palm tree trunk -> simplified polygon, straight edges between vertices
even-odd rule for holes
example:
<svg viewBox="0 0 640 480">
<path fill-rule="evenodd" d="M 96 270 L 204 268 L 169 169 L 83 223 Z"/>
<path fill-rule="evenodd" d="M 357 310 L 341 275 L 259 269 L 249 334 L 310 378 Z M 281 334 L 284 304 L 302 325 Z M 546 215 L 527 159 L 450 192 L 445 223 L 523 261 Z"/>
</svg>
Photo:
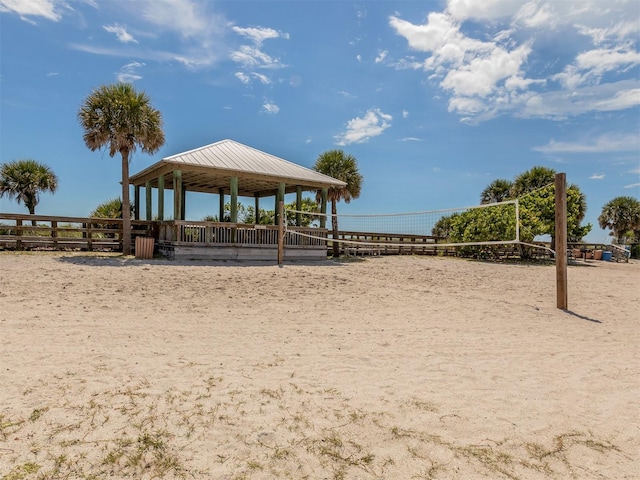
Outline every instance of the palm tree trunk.
<svg viewBox="0 0 640 480">
<path fill-rule="evenodd" d="M 333 257 L 337 259 L 340 255 L 340 248 L 339 244 L 336 240 L 338 239 L 339 234 L 337 216 L 337 202 L 333 199 L 331 203 L 332 205 L 332 235 L 334 240 L 333 245 Z"/>
<path fill-rule="evenodd" d="M 122 208 L 123 230 L 122 240 L 123 244 L 123 255 L 131 255 L 131 213 L 129 191 L 129 162 L 128 157 L 129 151 L 125 149 L 120 150 L 122 158 Z"/>
<path fill-rule="evenodd" d="M 30 215 L 35 215 L 35 206 L 28 206 Z M 32 226 L 37 226 L 37 224 L 36 220 L 32 220 Z"/>
</svg>

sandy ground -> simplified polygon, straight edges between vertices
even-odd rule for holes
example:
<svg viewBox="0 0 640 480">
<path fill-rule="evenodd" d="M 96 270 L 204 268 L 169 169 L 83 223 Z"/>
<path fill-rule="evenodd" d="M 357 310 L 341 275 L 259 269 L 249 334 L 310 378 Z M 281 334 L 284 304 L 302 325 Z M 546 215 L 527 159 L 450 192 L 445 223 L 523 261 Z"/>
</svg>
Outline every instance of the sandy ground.
<svg viewBox="0 0 640 480">
<path fill-rule="evenodd" d="M 187 263 L 82 254 L 0 253 L 0 478 L 4 480 L 76 478 L 339 479 L 638 479 L 640 470 L 640 265 L 590 261 L 569 266 L 569 313 L 555 309 L 555 266 L 486 263 L 446 258 L 394 257 L 304 265 L 255 265 Z"/>
</svg>

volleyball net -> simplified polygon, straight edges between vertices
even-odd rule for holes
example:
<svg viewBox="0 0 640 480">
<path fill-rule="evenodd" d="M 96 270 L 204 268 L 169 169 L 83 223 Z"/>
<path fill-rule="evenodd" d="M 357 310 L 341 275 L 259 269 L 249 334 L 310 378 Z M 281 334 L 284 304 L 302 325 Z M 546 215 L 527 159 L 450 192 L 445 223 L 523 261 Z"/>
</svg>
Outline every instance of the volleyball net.
<svg viewBox="0 0 640 480">
<path fill-rule="evenodd" d="M 392 243 L 413 242 L 418 241 L 444 247 L 473 246 L 514 244 L 520 242 L 519 227 L 519 205 L 517 199 L 502 202 L 449 209 L 392 214 L 342 214 L 334 215 L 288 209 L 284 210 L 286 234 L 320 239 L 325 234 L 324 227 L 331 232 L 336 224 L 339 232 L 338 238 L 322 238 L 329 242 L 337 242 L 349 246 L 385 247 Z M 309 228 L 300 229 L 290 228 L 295 225 Z M 318 234 L 314 236 L 314 227 L 318 227 Z"/>
</svg>

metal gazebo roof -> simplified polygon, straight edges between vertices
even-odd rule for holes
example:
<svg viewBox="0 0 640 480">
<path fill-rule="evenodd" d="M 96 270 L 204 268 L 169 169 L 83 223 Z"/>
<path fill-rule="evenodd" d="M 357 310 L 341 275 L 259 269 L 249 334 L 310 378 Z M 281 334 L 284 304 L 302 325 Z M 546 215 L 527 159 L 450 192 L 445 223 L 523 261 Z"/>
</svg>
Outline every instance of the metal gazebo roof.
<svg viewBox="0 0 640 480">
<path fill-rule="evenodd" d="M 158 187 L 158 178 L 164 176 L 166 189 L 172 189 L 173 170 L 182 171 L 182 182 L 185 190 L 216 194 L 222 192 L 229 195 L 231 177 L 238 177 L 238 195 L 243 196 L 259 197 L 275 195 L 281 182 L 286 184 L 285 193 L 294 193 L 299 185 L 305 190 L 315 190 L 339 186 L 347 186 L 344 182 L 232 140 L 227 139 L 206 146 L 167 157 L 136 174 L 130 177 L 130 184 L 137 186 L 144 186 L 148 180 L 153 188 Z"/>
</svg>

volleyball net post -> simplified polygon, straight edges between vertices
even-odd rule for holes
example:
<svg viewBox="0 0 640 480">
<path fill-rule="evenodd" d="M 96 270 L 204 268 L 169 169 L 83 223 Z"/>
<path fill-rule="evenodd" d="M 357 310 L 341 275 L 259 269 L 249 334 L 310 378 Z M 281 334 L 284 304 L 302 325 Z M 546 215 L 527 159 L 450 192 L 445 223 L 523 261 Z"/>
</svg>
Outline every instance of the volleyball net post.
<svg viewBox="0 0 640 480">
<path fill-rule="evenodd" d="M 556 272 L 557 309 L 568 310 L 568 292 L 567 265 L 568 261 L 567 252 L 567 206 L 566 177 L 566 173 L 559 173 L 555 175 L 555 250 Z"/>
</svg>

